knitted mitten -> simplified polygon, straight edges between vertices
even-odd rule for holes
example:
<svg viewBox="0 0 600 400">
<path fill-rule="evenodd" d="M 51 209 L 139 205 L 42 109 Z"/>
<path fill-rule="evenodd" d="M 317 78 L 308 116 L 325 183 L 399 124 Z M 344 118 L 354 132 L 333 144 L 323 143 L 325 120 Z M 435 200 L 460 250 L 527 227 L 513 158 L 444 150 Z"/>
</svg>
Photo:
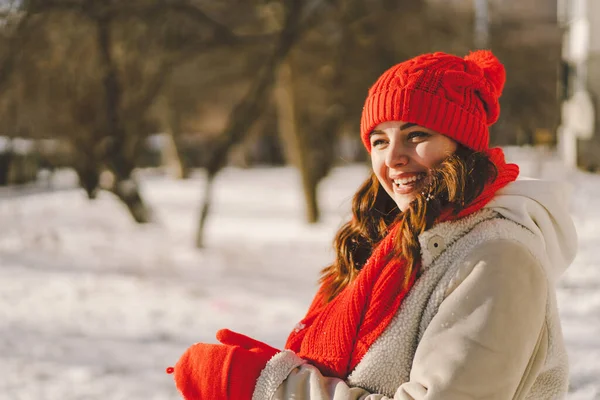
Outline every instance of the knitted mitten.
<svg viewBox="0 0 600 400">
<path fill-rule="evenodd" d="M 188 348 L 178 361 L 175 367 L 166 371 L 173 372 L 177 387 L 186 400 L 251 400 L 257 379 L 267 363 L 279 350 L 246 336 L 226 329 L 217 332 L 217 338 L 222 344 L 213 344 L 197 343 Z"/>
</svg>

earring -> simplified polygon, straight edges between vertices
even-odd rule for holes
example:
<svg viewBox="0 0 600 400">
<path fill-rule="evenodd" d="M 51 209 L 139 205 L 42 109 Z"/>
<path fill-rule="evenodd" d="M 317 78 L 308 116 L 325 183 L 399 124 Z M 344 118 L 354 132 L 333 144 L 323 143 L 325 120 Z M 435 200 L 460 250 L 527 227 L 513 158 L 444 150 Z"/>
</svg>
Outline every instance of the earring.
<svg viewBox="0 0 600 400">
<path fill-rule="evenodd" d="M 431 190 L 430 190 L 426 193 L 424 190 L 421 194 L 425 197 L 425 201 L 428 202 L 435 199 L 435 197 L 431 192 Z"/>
</svg>

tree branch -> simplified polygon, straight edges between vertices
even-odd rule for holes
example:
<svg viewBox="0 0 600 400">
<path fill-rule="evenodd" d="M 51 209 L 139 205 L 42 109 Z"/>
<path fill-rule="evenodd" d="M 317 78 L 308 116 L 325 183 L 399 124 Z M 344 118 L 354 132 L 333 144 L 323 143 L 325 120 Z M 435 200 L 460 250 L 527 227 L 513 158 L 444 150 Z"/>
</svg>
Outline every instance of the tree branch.
<svg viewBox="0 0 600 400">
<path fill-rule="evenodd" d="M 11 76 L 21 48 L 25 46 L 22 45 L 29 39 L 31 32 L 31 22 L 32 18 L 29 14 L 25 14 L 23 18 L 19 22 L 11 36 L 8 40 L 6 56 L 5 57 L 0 65 L 0 93 L 4 93 L 5 86 Z"/>
<path fill-rule="evenodd" d="M 198 7 L 186 2 L 174 2 L 172 3 L 156 3 L 151 5 L 143 4 L 128 3 L 117 6 L 111 11 L 114 17 L 125 17 L 129 16 L 138 17 L 144 16 L 149 17 L 163 16 L 165 12 L 173 12 L 180 13 L 195 20 L 200 24 L 208 26 L 212 28 L 214 37 L 218 37 L 220 41 L 228 44 L 232 44 L 238 41 L 238 37 L 234 34 L 230 28 L 212 18 Z"/>
<path fill-rule="evenodd" d="M 72 11 L 79 12 L 92 19 L 106 18 L 133 17 L 143 18 L 161 17 L 167 12 L 175 12 L 186 16 L 205 26 L 209 26 L 212 31 L 212 36 L 215 41 L 218 37 L 219 43 L 230 45 L 243 45 L 260 43 L 273 39 L 279 35 L 272 33 L 266 33 L 247 35 L 236 34 L 229 27 L 213 18 L 197 6 L 187 2 L 161 2 L 149 4 L 145 2 L 119 2 L 107 5 L 99 4 L 94 0 L 90 3 L 79 0 L 39 0 L 32 2 L 26 13 L 30 15 L 42 14 L 49 12 Z"/>
<path fill-rule="evenodd" d="M 155 99 L 162 89 L 168 76 L 176 65 L 177 61 L 172 60 L 163 62 L 159 70 L 155 75 L 155 79 L 151 80 L 147 86 L 148 88 L 144 94 L 132 105 L 123 111 L 123 118 L 126 120 L 132 118 L 138 118 L 145 113 L 147 109 L 151 106 Z"/>
<path fill-rule="evenodd" d="M 33 0 L 28 2 L 26 9 L 24 10 L 27 15 L 31 15 L 42 14 L 51 11 L 84 11 L 85 5 L 82 1 L 74 0 L 39 0 L 33 1 Z"/>
<path fill-rule="evenodd" d="M 282 31 L 275 49 L 257 76 L 249 90 L 244 97 L 234 108 L 230 114 L 230 118 L 224 131 L 219 137 L 215 147 L 207 163 L 207 168 L 210 180 L 222 167 L 226 161 L 226 156 L 232 146 L 240 140 L 259 117 L 275 78 L 275 72 L 280 63 L 284 60 L 291 49 L 298 42 L 304 27 L 300 21 L 300 17 L 303 13 L 303 0 L 293 0 L 287 11 Z M 310 20 L 305 17 L 304 21 Z"/>
</svg>

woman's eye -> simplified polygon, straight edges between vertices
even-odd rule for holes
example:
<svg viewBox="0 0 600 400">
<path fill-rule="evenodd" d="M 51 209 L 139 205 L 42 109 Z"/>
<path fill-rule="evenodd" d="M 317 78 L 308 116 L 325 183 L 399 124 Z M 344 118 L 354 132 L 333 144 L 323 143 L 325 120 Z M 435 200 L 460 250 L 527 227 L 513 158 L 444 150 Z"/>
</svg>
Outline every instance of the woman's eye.
<svg viewBox="0 0 600 400">
<path fill-rule="evenodd" d="M 385 145 L 386 141 L 383 139 L 374 139 L 372 142 L 371 146 L 374 147 L 378 147 L 384 145 Z"/>
<path fill-rule="evenodd" d="M 412 131 L 414 132 L 410 132 L 407 136 L 407 139 L 410 141 L 417 142 L 421 141 L 431 136 L 429 133 L 421 131 Z"/>
</svg>

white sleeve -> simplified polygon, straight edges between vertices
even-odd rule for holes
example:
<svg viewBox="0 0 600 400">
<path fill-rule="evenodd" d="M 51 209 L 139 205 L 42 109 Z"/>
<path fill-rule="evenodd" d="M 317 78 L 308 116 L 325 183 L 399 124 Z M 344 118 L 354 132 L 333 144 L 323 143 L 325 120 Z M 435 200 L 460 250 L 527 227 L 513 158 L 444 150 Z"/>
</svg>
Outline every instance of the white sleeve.
<svg viewBox="0 0 600 400">
<path fill-rule="evenodd" d="M 272 358 L 262 372 L 257 382 L 252 400 L 287 400 L 291 399 L 306 400 L 389 400 L 389 398 L 382 395 L 372 394 L 363 389 L 356 387 L 349 387 L 342 379 L 324 377 L 317 368 L 307 363 L 291 351 L 283 351 Z"/>
</svg>

